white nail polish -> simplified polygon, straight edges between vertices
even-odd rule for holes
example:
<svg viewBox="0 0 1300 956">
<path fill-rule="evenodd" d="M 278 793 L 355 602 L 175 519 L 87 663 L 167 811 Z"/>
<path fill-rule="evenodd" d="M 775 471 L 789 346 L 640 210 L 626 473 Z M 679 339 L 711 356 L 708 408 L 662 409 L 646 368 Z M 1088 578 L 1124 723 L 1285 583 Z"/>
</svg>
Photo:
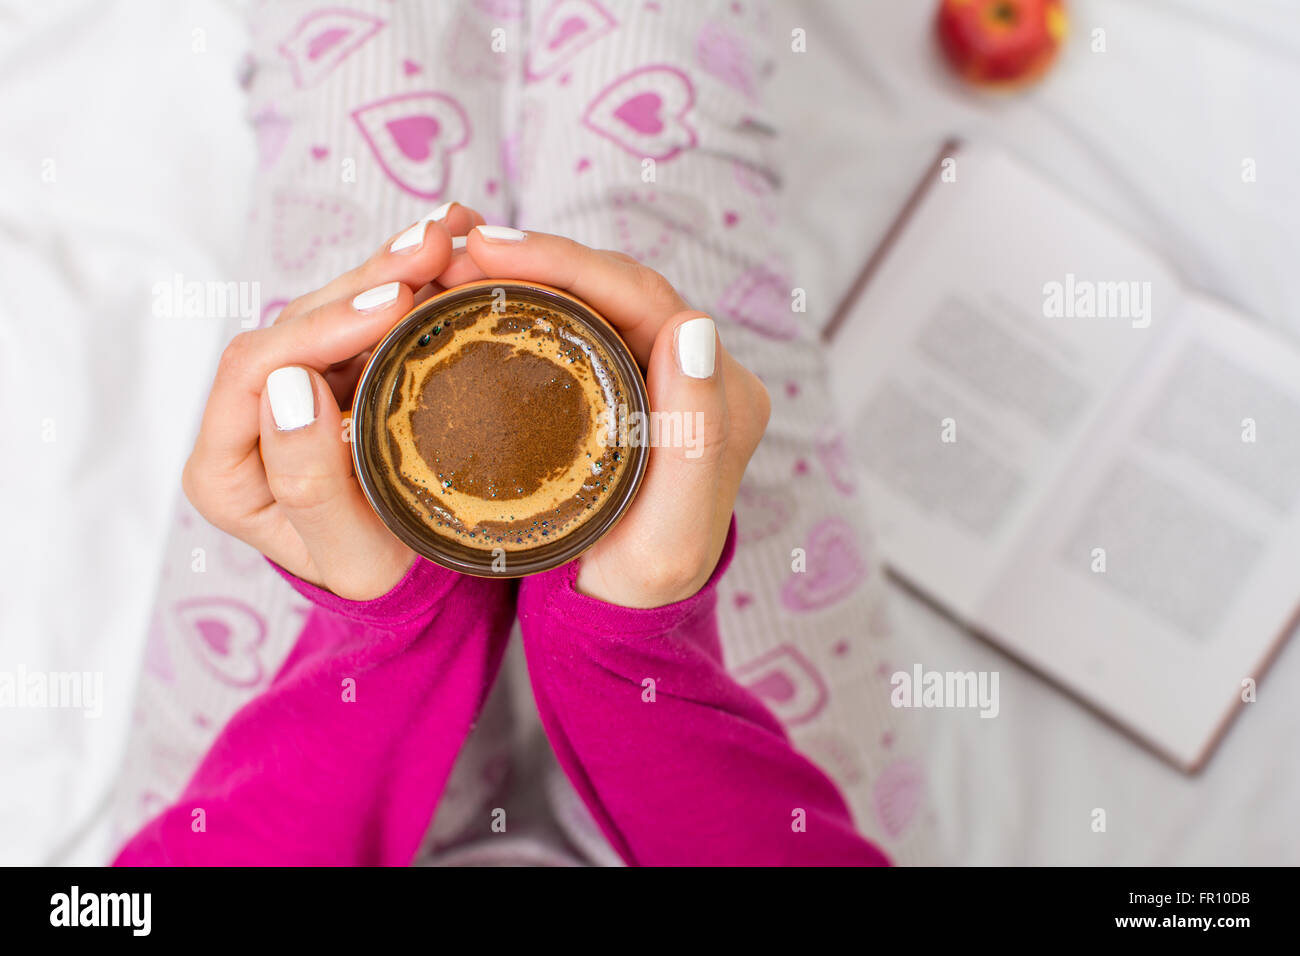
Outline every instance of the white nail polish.
<svg viewBox="0 0 1300 956">
<path fill-rule="evenodd" d="M 390 246 L 389 251 L 394 253 L 413 248 L 417 248 L 423 244 L 424 236 L 428 224 L 427 220 L 421 220 L 413 225 L 396 238 Z"/>
<path fill-rule="evenodd" d="M 453 252 L 461 251 L 465 250 L 467 243 L 467 236 L 453 236 L 451 242 L 451 248 Z"/>
<path fill-rule="evenodd" d="M 315 420 L 313 385 L 307 371 L 300 367 L 290 366 L 277 369 L 270 373 L 266 381 L 266 388 L 273 416 L 277 429 L 283 431 L 295 430 L 310 424 Z"/>
<path fill-rule="evenodd" d="M 716 343 L 715 324 L 711 318 L 701 317 L 687 321 L 678 327 L 676 335 L 676 348 L 678 364 L 682 373 L 692 378 L 703 379 L 710 378 L 714 373 L 716 357 Z"/>
<path fill-rule="evenodd" d="M 506 226 L 492 225 L 480 225 L 475 227 L 478 232 L 485 240 L 497 242 L 516 242 L 524 240 L 527 234 L 523 231 Z"/>
<path fill-rule="evenodd" d="M 394 281 L 358 294 L 352 301 L 353 308 L 360 312 L 368 312 L 383 308 L 391 304 L 397 299 L 400 288 L 400 283 Z"/>
<path fill-rule="evenodd" d="M 394 240 L 389 249 L 390 252 L 398 252 L 422 245 L 426 228 L 428 223 L 441 221 L 445 219 L 455 201 L 445 203 L 435 209 L 427 216 L 418 221 Z"/>
</svg>

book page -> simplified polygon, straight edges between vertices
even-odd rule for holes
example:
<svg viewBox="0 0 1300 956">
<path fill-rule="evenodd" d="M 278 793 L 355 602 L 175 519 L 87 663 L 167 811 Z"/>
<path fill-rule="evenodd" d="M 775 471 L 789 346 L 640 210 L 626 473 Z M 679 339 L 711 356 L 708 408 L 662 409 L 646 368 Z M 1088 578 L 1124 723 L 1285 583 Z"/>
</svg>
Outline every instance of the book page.
<svg viewBox="0 0 1300 956">
<path fill-rule="evenodd" d="M 1065 479 L 1035 517 L 1033 529 L 1003 567 L 999 583 L 976 615 L 979 625 L 1037 666 L 1078 689 L 1187 767 L 1194 765 L 1241 698 L 1243 680 L 1254 677 L 1295 613 L 1300 593 L 1300 355 L 1265 330 L 1209 300 L 1185 299 L 1181 318 L 1101 432 L 1073 462 Z"/>
<path fill-rule="evenodd" d="M 962 151 L 956 156 L 956 182 L 936 181 L 829 347 L 836 396 L 858 459 L 865 465 L 868 497 L 885 559 L 892 567 L 961 616 L 969 617 L 993 583 L 993 575 L 1068 461 L 1075 447 L 1170 322 L 1180 292 L 1174 278 L 1151 256 L 1046 183 L 1000 154 Z"/>
</svg>

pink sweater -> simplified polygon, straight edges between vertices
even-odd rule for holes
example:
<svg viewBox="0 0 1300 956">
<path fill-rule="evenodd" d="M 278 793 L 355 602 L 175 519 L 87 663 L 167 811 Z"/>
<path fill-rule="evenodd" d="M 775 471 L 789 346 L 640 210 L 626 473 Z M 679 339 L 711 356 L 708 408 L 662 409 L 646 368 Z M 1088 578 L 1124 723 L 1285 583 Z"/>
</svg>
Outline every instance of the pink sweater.
<svg viewBox="0 0 1300 956">
<path fill-rule="evenodd" d="M 315 607 L 289 659 L 267 690 L 237 713 L 223 730 L 177 802 L 146 825 L 121 851 L 115 865 L 186 864 L 409 864 L 427 830 L 458 752 L 495 678 L 517 603 L 528 665 L 540 716 L 558 760 L 612 845 L 628 864 L 885 864 L 884 854 L 857 834 L 840 794 L 824 774 L 792 748 L 779 722 L 723 669 L 714 611 L 716 585 L 734 551 L 734 525 L 718 568 L 705 588 L 688 600 L 652 610 L 623 609 L 580 594 L 573 587 L 576 563 L 526 579 L 521 585 L 459 576 L 420 558 L 393 591 L 374 601 L 353 603 L 280 571 Z"/>
</svg>

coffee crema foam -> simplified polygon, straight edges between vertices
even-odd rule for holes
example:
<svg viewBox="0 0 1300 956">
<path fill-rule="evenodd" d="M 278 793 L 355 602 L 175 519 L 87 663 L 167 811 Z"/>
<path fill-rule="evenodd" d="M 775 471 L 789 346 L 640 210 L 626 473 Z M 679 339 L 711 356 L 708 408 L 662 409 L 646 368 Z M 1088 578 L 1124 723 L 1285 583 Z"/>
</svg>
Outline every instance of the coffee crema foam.
<svg viewBox="0 0 1300 956">
<path fill-rule="evenodd" d="M 620 484 L 625 460 L 609 434 L 610 411 L 625 401 L 623 387 L 603 344 L 569 316 L 527 301 L 509 301 L 495 312 L 491 301 L 478 300 L 432 317 L 395 347 L 380 371 L 377 395 L 388 396 L 372 426 L 371 447 L 378 452 L 388 488 L 435 533 L 476 549 L 518 551 L 553 542 L 587 522 Z"/>
</svg>

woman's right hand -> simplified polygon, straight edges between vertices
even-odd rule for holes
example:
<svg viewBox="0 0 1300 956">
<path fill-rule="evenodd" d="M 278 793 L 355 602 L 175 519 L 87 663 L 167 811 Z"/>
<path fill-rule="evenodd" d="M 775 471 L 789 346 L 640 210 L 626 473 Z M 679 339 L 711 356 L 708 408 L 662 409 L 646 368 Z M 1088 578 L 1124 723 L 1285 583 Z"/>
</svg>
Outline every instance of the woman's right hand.
<svg viewBox="0 0 1300 956">
<path fill-rule="evenodd" d="M 183 488 L 195 508 L 212 524 L 249 544 L 291 573 L 352 600 L 369 600 L 385 594 L 402 579 L 415 557 L 377 518 L 353 476 L 351 452 L 342 419 L 367 355 L 389 329 L 413 307 L 416 293 L 431 282 L 437 289 L 453 260 L 451 236 L 465 234 L 484 219 L 470 208 L 451 203 L 441 219 L 428 218 L 393 237 L 364 264 L 288 304 L 271 327 L 237 334 L 222 354 L 194 448 L 183 472 Z"/>
</svg>

